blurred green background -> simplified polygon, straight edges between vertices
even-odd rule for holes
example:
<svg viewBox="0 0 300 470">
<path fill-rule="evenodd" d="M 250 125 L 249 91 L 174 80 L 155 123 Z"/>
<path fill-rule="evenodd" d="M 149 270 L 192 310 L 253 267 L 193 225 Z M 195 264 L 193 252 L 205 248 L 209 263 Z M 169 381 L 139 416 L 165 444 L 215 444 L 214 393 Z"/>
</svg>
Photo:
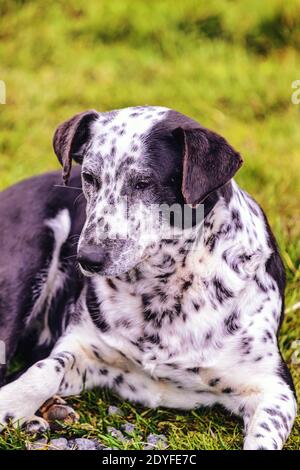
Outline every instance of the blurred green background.
<svg viewBox="0 0 300 470">
<path fill-rule="evenodd" d="M 292 82 L 300 78 L 300 1 L 273 0 L 265 3 L 260 0 L 222 1 L 187 0 L 183 1 L 94 0 L 60 1 L 0 0 L 0 79 L 6 82 L 7 103 L 0 106 L 0 190 L 27 176 L 59 167 L 50 145 L 56 124 L 77 112 L 90 108 L 104 110 L 142 104 L 161 105 L 176 109 L 193 117 L 224 136 L 243 155 L 245 163 L 237 178 L 238 182 L 259 201 L 265 210 L 279 242 L 288 274 L 287 307 L 300 300 L 300 232 L 299 211 L 300 189 L 299 179 L 300 169 L 300 107 L 291 103 Z M 136 410 L 126 403 L 124 407 L 126 419 L 139 423 L 141 434 L 131 445 L 138 449 L 144 430 L 163 431 L 169 436 L 170 448 L 239 448 L 241 444 L 241 425 L 221 411 L 178 414 L 161 411 Z M 106 429 L 106 408 L 112 397 L 90 393 L 77 405 L 85 410 L 80 425 L 71 430 L 81 435 L 95 435 L 102 439 L 109 439 Z M 300 338 L 299 308 L 287 314 L 279 342 L 300 391 L 299 365 L 292 364 L 293 342 Z M 9 430 L 0 440 L 0 448 L 18 448 L 24 447 L 24 437 Z M 300 449 L 299 422 L 285 448 Z M 95 410 L 103 412 L 101 423 L 95 419 Z"/>
</svg>

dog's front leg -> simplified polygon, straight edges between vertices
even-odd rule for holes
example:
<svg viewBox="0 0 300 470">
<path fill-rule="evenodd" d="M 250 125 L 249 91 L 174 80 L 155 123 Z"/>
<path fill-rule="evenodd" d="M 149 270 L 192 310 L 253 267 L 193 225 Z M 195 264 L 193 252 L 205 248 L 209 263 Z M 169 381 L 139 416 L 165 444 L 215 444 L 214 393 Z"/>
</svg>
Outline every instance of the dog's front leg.
<svg viewBox="0 0 300 470">
<path fill-rule="evenodd" d="M 58 393 L 60 386 L 67 371 L 71 369 L 75 362 L 75 353 L 68 351 L 61 351 L 46 359 L 38 362 L 29 368 L 23 375 L 13 382 L 6 385 L 0 389 L 0 428 L 11 422 L 15 424 L 21 424 L 32 419 L 36 412 L 43 404 L 47 400 Z"/>
<path fill-rule="evenodd" d="M 245 435 L 244 442 L 244 450 L 281 450 L 291 431 L 296 416 L 297 408 L 297 404 L 294 393 L 287 382 L 277 374 L 261 376 L 261 379 L 255 383 L 247 381 L 247 376 L 240 387 L 241 393 L 234 396 L 223 397 L 222 405 L 229 409 L 243 418 Z"/>
<path fill-rule="evenodd" d="M 270 378 L 268 386 L 258 398 L 251 403 L 251 399 L 246 401 L 244 414 L 245 431 L 244 450 L 281 450 L 291 431 L 296 414 L 297 406 L 293 392 L 288 385 L 277 378 Z"/>
</svg>

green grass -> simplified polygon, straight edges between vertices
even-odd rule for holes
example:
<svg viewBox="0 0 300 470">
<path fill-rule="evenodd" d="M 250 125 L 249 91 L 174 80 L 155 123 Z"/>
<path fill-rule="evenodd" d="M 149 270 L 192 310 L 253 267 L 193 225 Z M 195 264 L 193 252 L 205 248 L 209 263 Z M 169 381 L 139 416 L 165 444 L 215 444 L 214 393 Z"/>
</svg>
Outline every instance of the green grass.
<svg viewBox="0 0 300 470">
<path fill-rule="evenodd" d="M 237 178 L 238 182 L 258 199 L 266 211 L 281 248 L 288 274 L 287 307 L 300 300 L 300 229 L 299 212 L 300 190 L 300 136 L 299 127 L 300 107 L 291 103 L 291 83 L 300 77 L 300 5 L 297 0 L 264 2 L 260 0 L 226 1 L 187 0 L 183 2 L 126 0 L 102 1 L 54 1 L 45 5 L 44 1 L 0 0 L 1 25 L 0 34 L 0 80 L 5 80 L 7 91 L 7 105 L 0 105 L 0 188 L 5 187 L 25 177 L 58 167 L 50 144 L 56 124 L 84 109 L 93 108 L 104 110 L 145 103 L 169 106 L 189 115 L 225 136 L 243 155 L 245 163 Z M 137 449 L 149 431 L 167 433 L 170 449 L 236 449 L 242 447 L 241 423 L 220 409 L 187 413 L 172 411 L 139 409 L 127 403 L 122 403 L 103 392 L 89 392 L 73 401 L 81 414 L 80 424 L 64 429 L 61 434 L 96 437 L 119 448 L 120 443 L 113 443 L 107 433 L 107 425 L 119 426 L 125 420 L 135 423 L 139 431 L 130 446 Z M 291 369 L 299 396 L 300 392 L 300 365 L 292 364 L 292 342 L 300 338 L 300 310 L 287 314 L 280 337 L 282 351 Z M 19 431 L 7 430 L 0 438 L 0 448 L 24 448 L 27 437 Z M 300 449 L 300 423 L 298 419 L 285 449 Z M 107 406 L 116 401 L 125 413 L 123 418 L 107 416 Z"/>
</svg>

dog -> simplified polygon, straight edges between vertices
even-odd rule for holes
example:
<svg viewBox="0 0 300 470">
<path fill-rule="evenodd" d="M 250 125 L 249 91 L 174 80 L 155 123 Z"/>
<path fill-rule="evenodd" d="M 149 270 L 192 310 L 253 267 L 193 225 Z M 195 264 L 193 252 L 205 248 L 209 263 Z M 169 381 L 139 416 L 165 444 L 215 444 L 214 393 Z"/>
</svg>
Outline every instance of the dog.
<svg viewBox="0 0 300 470">
<path fill-rule="evenodd" d="M 3 191 L 0 198 L 1 231 L 0 310 L 0 338 L 6 347 L 6 365 L 1 365 L 0 420 L 3 429 L 8 423 L 28 425 L 30 430 L 47 429 L 49 422 L 36 414 L 39 409 L 66 406 L 63 398 L 94 387 L 109 387 L 125 399 L 150 407 L 189 409 L 219 404 L 244 420 L 244 449 L 281 449 L 292 428 L 297 406 L 292 378 L 278 348 L 278 335 L 284 312 L 285 273 L 275 240 L 262 208 L 232 179 L 242 164 L 242 158 L 224 138 L 178 112 L 163 107 L 140 106 L 107 112 L 87 111 L 76 115 L 58 127 L 53 138 L 54 150 L 63 168 L 63 185 L 60 173 L 54 172 L 31 178 Z M 155 223 L 154 206 L 188 208 L 190 214 L 188 227 L 180 226 L 178 217 L 161 215 L 159 224 Z M 20 351 L 25 370 L 15 377 L 6 373 L 6 366 Z M 124 235 L 124 226 L 130 227 L 130 235 Z M 71 170 L 73 160 L 80 164 Z"/>
</svg>

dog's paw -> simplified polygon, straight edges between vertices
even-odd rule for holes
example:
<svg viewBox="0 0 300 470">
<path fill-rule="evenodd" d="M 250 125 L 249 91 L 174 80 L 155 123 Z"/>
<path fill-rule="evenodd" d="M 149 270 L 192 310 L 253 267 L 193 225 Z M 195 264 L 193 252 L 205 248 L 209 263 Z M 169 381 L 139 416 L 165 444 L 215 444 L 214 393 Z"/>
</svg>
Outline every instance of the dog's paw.
<svg viewBox="0 0 300 470">
<path fill-rule="evenodd" d="M 15 403 L 11 400 L 11 396 L 6 391 L 4 386 L 0 391 L 0 431 L 1 433 L 6 426 L 12 426 L 17 427 L 20 422 L 22 425 L 23 419 L 22 421 L 23 416 L 22 407 L 18 405 L 16 399 Z"/>
<path fill-rule="evenodd" d="M 6 410 L 1 410 L 1 406 L 0 409 L 0 433 L 8 426 L 15 426 L 15 416 L 11 411 L 9 412 L 4 411 Z"/>
<path fill-rule="evenodd" d="M 58 429 L 61 427 L 59 423 L 60 422 L 63 424 L 72 424 L 79 420 L 79 415 L 74 411 L 72 407 L 68 406 L 65 400 L 58 396 L 55 396 L 45 402 L 39 410 L 43 418 L 48 422 L 52 430 Z"/>
<path fill-rule="evenodd" d="M 44 419 L 41 417 L 37 416 L 33 416 L 32 418 L 24 422 L 22 426 L 22 430 L 24 431 L 28 434 L 42 434 L 50 430 L 50 426 L 48 422 Z"/>
<path fill-rule="evenodd" d="M 7 385 L 6 385 L 0 389 L 0 433 L 7 425 L 11 425 L 15 427 L 21 426 L 25 422 L 29 420 L 34 416 L 37 409 L 36 405 L 34 400 L 24 399 L 24 394 L 22 388 L 17 386 L 15 381 Z"/>
<path fill-rule="evenodd" d="M 246 450 L 278 450 L 282 449 L 282 443 L 276 441 L 275 436 L 264 436 L 257 434 L 259 435 L 253 436 L 247 436 L 245 437 L 243 449 Z"/>
</svg>

